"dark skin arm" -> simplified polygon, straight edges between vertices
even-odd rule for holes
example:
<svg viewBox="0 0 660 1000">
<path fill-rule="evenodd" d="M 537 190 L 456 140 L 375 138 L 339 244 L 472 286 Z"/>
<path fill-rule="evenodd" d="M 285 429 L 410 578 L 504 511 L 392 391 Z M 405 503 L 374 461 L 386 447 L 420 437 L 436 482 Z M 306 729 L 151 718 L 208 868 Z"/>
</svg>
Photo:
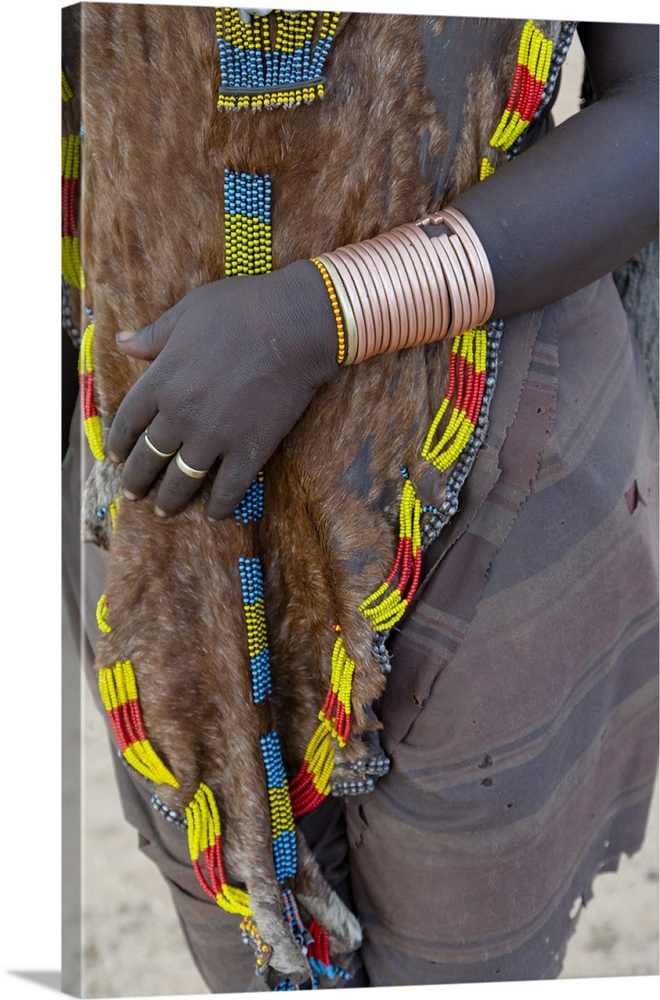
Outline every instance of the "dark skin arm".
<svg viewBox="0 0 660 1000">
<path fill-rule="evenodd" d="M 222 460 L 206 510 L 213 519 L 230 516 L 252 479 L 305 409 L 317 389 L 337 375 L 335 325 L 323 281 L 312 263 L 301 260 L 267 275 L 226 279 L 196 289 L 151 325 L 134 334 L 120 334 L 119 346 L 128 355 L 155 360 L 118 409 L 109 437 L 111 457 L 124 463 L 123 486 L 132 499 L 144 496 L 167 465 L 156 496 L 157 513 L 174 515 L 191 499 L 201 484 L 150 452 L 143 440 L 145 428 L 161 451 L 181 449 L 187 465 L 207 470 L 219 456 Z M 496 293 L 494 315 L 503 317 L 541 307 L 598 279 L 655 237 L 658 226 L 658 30 L 655 26 L 587 24 L 580 31 L 597 102 L 547 135 L 527 152 L 457 198 L 454 204 L 470 220 L 486 249 L 494 274 Z"/>
<path fill-rule="evenodd" d="M 496 293 L 494 315 L 504 317 L 542 306 L 574 292 L 614 269 L 654 238 L 658 230 L 658 30 L 656 26 L 636 25 L 584 24 L 579 34 L 598 101 L 561 125 L 517 159 L 457 198 L 454 204 L 471 220 L 486 250 L 494 274 Z"/>
</svg>

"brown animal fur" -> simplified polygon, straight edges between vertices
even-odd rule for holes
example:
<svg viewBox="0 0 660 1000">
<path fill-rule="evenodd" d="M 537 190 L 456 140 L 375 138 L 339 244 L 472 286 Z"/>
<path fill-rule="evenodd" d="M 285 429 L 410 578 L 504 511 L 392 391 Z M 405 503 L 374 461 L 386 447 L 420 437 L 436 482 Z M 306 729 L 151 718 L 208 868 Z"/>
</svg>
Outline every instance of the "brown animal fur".
<svg viewBox="0 0 660 1000">
<path fill-rule="evenodd" d="M 81 98 L 85 129 L 82 251 L 95 327 L 96 402 L 107 424 L 145 366 L 116 352 L 114 333 L 150 322 L 193 287 L 223 275 L 223 168 L 269 172 L 273 182 L 274 266 L 359 240 L 438 208 L 447 196 L 476 182 L 479 163 L 509 92 L 520 22 L 480 22 L 492 39 L 492 62 L 463 79 L 461 106 L 450 115 L 437 103 L 444 86 L 429 80 L 424 40 L 455 28 L 455 22 L 383 15 L 345 15 L 327 64 L 327 98 L 291 111 L 218 113 L 214 100 L 220 82 L 212 9 L 83 4 Z M 272 709 L 290 774 L 298 770 L 327 688 L 335 622 L 340 622 L 347 650 L 358 666 L 353 688 L 354 736 L 371 726 L 365 711 L 382 692 L 384 678 L 371 653 L 371 629 L 357 607 L 389 572 L 396 543 L 402 463 L 407 467 L 423 502 L 439 502 L 443 484 L 418 451 L 443 394 L 449 346 L 439 344 L 377 359 L 345 372 L 318 395 L 268 465 L 266 513 L 256 532 L 229 521 L 211 524 L 203 514 L 204 491 L 183 513 L 168 521 L 154 516 L 152 495 L 138 503 L 121 502 L 116 535 L 112 538 L 108 584 L 110 633 L 99 642 L 98 666 L 130 657 L 136 671 L 147 734 L 181 784 L 180 790 L 158 789 L 165 800 L 183 810 L 202 779 L 214 789 L 223 821 L 223 843 L 229 878 L 246 884 L 262 936 L 274 947 L 273 966 L 301 980 L 308 966 L 284 928 L 272 856 L 266 792 L 258 736 L 270 722 L 252 701 L 237 560 L 258 550 L 263 558 L 274 692 Z M 325 883 L 303 842 L 295 889 L 308 912 L 327 925 L 339 952 L 351 952 L 359 942 L 359 926 Z M 433 165 L 448 162 L 446 184 L 439 192 Z M 345 751 L 349 761 L 363 752 L 357 739 Z M 503 47 L 507 53 L 504 70 L 497 63 Z"/>
</svg>

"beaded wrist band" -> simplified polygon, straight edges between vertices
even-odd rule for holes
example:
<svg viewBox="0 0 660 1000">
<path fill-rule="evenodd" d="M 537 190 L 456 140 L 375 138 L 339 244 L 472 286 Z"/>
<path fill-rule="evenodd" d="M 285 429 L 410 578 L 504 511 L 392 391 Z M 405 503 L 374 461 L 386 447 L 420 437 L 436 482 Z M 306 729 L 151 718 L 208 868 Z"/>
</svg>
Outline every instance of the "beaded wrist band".
<svg viewBox="0 0 660 1000">
<path fill-rule="evenodd" d="M 455 336 L 488 320 L 493 310 L 495 296 L 492 272 L 481 242 L 467 219 L 457 209 L 447 208 L 442 211 L 360 243 L 343 247 L 313 259 L 326 284 L 337 324 L 340 364 L 358 363 L 377 354 L 393 352 L 406 347 Z M 430 237 L 423 227 L 441 224 L 450 231 Z"/>
<path fill-rule="evenodd" d="M 355 315 L 345 288 L 334 266 L 329 260 L 312 257 L 312 264 L 316 264 L 320 272 L 326 287 L 334 315 L 337 328 L 337 365 L 353 365 L 357 352 L 357 328 L 355 324 Z"/>
</svg>

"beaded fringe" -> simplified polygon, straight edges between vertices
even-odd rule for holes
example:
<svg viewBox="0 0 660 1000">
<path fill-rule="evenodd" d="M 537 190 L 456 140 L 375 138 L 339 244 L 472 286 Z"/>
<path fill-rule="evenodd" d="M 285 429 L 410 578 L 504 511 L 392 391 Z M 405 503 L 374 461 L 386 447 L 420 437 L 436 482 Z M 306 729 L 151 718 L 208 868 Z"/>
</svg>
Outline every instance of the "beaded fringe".
<svg viewBox="0 0 660 1000">
<path fill-rule="evenodd" d="M 217 103 L 218 108 L 225 110 L 244 108 L 255 110 L 293 107 L 300 104 L 308 104 L 324 95 L 325 83 L 322 72 L 339 19 L 340 13 L 294 12 L 275 11 L 275 33 L 271 34 L 269 15 L 254 14 L 245 22 L 234 8 L 216 8 L 216 32 L 220 63 L 221 83 Z"/>
</svg>

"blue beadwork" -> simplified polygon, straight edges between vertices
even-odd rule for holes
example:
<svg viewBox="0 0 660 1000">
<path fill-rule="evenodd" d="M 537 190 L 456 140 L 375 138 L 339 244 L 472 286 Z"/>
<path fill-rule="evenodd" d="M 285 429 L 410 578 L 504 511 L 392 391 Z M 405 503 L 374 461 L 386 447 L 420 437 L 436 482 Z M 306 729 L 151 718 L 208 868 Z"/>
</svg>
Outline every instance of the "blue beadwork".
<svg viewBox="0 0 660 1000">
<path fill-rule="evenodd" d="M 248 489 L 245 495 L 234 512 L 235 519 L 239 523 L 248 524 L 259 520 L 263 514 L 264 508 L 264 477 L 263 472 L 259 472 Z"/>
<path fill-rule="evenodd" d="M 264 599 L 263 577 L 260 559 L 256 557 L 249 558 L 239 557 L 239 569 L 245 613 L 250 615 L 250 621 L 259 628 L 258 634 L 249 635 L 250 646 L 259 645 L 258 651 L 249 650 L 253 699 L 256 704 L 262 703 L 271 692 L 271 679 L 265 615 L 263 603 Z"/>
<path fill-rule="evenodd" d="M 258 46 L 236 45 L 221 36 L 217 38 L 219 54 L 221 78 L 221 89 L 267 89 L 286 86 L 303 86 L 320 78 L 332 43 L 332 33 L 318 40 L 313 50 L 311 38 L 306 38 L 302 45 L 298 44 L 289 52 L 282 50 L 286 37 L 291 35 L 289 26 L 294 16 L 309 17 L 309 14 L 285 15 L 277 13 L 277 32 L 266 45 L 262 30 L 268 18 L 254 15 L 252 19 L 252 27 Z"/>
<path fill-rule="evenodd" d="M 251 174 L 244 171 L 240 172 L 225 168 L 224 175 L 225 227 L 225 276 L 265 273 L 272 269 L 271 214 L 271 180 L 268 174 Z"/>
<path fill-rule="evenodd" d="M 309 964 L 314 973 L 325 976 L 329 979 L 334 979 L 337 975 L 347 980 L 351 978 L 350 974 L 345 970 L 333 965 L 326 965 L 318 959 L 314 957 L 309 957 Z"/>
<path fill-rule="evenodd" d="M 284 918 L 292 934 L 301 945 L 308 945 L 313 942 L 313 938 L 303 923 L 298 908 L 293 892 L 289 888 L 282 891 L 281 897 L 283 904 L 283 912 Z"/>
<path fill-rule="evenodd" d="M 279 739 L 275 730 L 259 738 L 265 767 L 268 792 L 279 789 L 285 793 L 284 800 L 288 803 L 288 815 L 279 818 L 289 823 L 290 828 L 284 830 L 274 837 L 272 842 L 273 854 L 276 876 L 280 884 L 291 878 L 295 877 L 297 870 L 297 848 L 293 817 L 288 796 L 288 788 Z"/>
</svg>

